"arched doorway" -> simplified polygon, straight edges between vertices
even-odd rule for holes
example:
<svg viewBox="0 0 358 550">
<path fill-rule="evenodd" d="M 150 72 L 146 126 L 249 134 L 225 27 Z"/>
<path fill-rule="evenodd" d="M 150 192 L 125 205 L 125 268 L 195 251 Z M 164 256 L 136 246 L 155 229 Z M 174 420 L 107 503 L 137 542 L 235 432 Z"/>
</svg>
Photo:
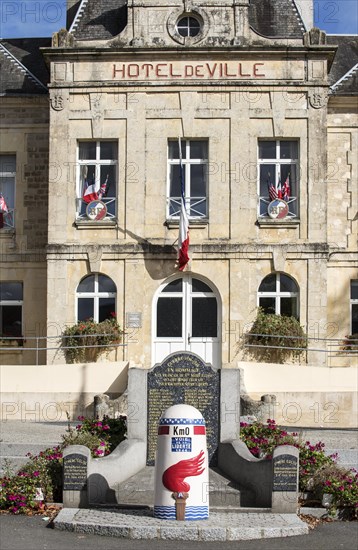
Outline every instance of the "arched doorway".
<svg viewBox="0 0 358 550">
<path fill-rule="evenodd" d="M 159 363 L 170 354 L 177 351 L 190 351 L 197 354 L 207 363 L 212 364 L 214 368 L 219 368 L 221 364 L 221 302 L 217 291 L 206 281 L 196 276 L 189 274 L 183 274 L 164 283 L 154 297 L 153 308 L 153 364 Z"/>
</svg>

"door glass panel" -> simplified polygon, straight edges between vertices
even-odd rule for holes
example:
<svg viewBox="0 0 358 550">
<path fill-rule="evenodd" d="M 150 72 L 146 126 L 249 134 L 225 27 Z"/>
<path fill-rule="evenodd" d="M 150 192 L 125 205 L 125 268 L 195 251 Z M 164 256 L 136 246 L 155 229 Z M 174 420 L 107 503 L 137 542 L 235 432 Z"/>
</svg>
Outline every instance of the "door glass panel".
<svg viewBox="0 0 358 550">
<path fill-rule="evenodd" d="M 217 303 L 216 298 L 192 298 L 192 337 L 217 337 Z"/>
<path fill-rule="evenodd" d="M 93 298 L 79 298 L 78 301 L 78 321 L 84 321 L 86 320 L 94 317 L 94 302 Z"/>
<path fill-rule="evenodd" d="M 167 297 L 165 298 L 159 298 L 157 304 L 157 337 L 182 337 L 182 298 L 173 298 Z"/>
</svg>

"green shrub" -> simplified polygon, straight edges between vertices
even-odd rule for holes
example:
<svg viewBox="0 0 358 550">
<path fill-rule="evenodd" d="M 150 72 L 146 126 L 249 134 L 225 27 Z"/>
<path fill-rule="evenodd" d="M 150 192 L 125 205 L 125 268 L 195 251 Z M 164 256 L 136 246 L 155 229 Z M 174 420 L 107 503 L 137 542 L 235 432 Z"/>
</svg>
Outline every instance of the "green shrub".
<svg viewBox="0 0 358 550">
<path fill-rule="evenodd" d="M 104 352 L 108 353 L 115 345 L 121 343 L 123 332 L 118 323 L 114 313 L 111 318 L 98 323 L 91 319 L 85 321 L 81 321 L 67 328 L 63 331 L 61 344 L 65 357 L 67 363 L 86 362 L 96 362 L 99 356 Z"/>
<path fill-rule="evenodd" d="M 83 423 L 78 425 L 74 429 L 69 426 L 67 433 L 62 436 L 63 443 L 62 446 L 65 447 L 71 445 L 85 445 L 90 449 L 93 457 L 99 457 L 107 455 L 114 450 L 119 443 L 125 439 L 126 435 L 126 417 L 124 416 L 114 419 L 104 417 L 102 421 L 97 419 L 88 419 L 81 416 L 77 418 Z"/>
<path fill-rule="evenodd" d="M 278 427 L 274 420 L 268 419 L 266 424 L 259 422 L 250 424 L 240 423 L 240 436 L 254 456 L 261 458 L 272 458 L 274 448 L 280 445 L 295 445 L 299 450 L 299 491 L 309 491 L 314 494 L 317 500 L 321 500 L 323 494 L 327 493 L 332 495 L 331 511 L 338 507 L 354 507 L 358 510 L 358 474 L 356 470 L 347 470 L 336 463 L 337 455 L 326 455 L 324 449 L 325 445 L 321 442 L 312 445 L 309 441 L 301 442 L 296 432 L 289 433 Z"/>
<path fill-rule="evenodd" d="M 313 475 L 310 482 L 310 490 L 313 491 L 321 498 L 324 493 L 331 494 L 333 498 L 332 505 L 335 508 L 341 506 L 353 506 L 358 509 L 358 473 L 354 470 L 350 470 L 336 464 L 327 464 L 329 465 L 324 465 L 316 470 Z"/>
<path fill-rule="evenodd" d="M 126 417 L 121 416 L 117 419 L 105 418 L 101 421 L 94 419 L 90 420 L 83 417 L 78 418 L 83 422 L 74 429 L 69 425 L 67 432 L 62 436 L 62 442 L 59 446 L 42 451 L 37 455 L 27 454 L 29 461 L 17 473 L 13 472 L 10 466 L 6 465 L 5 475 L 0 480 L 0 508 L 15 514 L 25 513 L 29 511 L 38 509 L 41 504 L 36 498 L 37 489 L 41 489 L 44 503 L 53 502 L 60 502 L 62 498 L 62 469 L 63 465 L 62 450 L 69 445 L 84 445 L 90 448 L 92 456 L 96 458 L 109 454 L 126 436 Z"/>
<path fill-rule="evenodd" d="M 42 501 L 36 499 L 37 490 L 41 489 L 44 502 L 60 502 L 62 498 L 62 453 L 59 446 L 54 448 L 49 448 L 37 455 L 27 454 L 29 461 L 15 475 L 8 466 L 5 476 L 0 479 L 0 508 L 5 509 L 16 514 L 25 513 L 31 510 L 37 509 L 42 503 Z"/>
<path fill-rule="evenodd" d="M 248 355 L 261 362 L 269 362 L 282 363 L 292 357 L 298 357 L 305 351 L 296 348 L 307 348 L 307 341 L 305 333 L 303 329 L 296 318 L 292 317 L 264 313 L 262 309 L 259 308 L 256 319 L 248 333 L 243 336 L 243 340 L 241 346 Z"/>
<path fill-rule="evenodd" d="M 357 353 L 358 353 L 358 332 L 354 334 L 345 336 L 345 339 L 342 344 L 341 349 L 345 351 L 351 351 Z"/>
</svg>

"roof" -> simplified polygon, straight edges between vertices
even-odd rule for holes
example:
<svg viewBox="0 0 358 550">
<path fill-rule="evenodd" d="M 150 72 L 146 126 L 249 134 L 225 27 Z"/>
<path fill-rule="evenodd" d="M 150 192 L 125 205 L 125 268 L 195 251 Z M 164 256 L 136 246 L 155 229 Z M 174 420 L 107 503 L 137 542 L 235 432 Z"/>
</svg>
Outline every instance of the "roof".
<svg viewBox="0 0 358 550">
<path fill-rule="evenodd" d="M 268 38 L 302 38 L 305 31 L 305 27 L 294 0 L 251 0 L 249 12 L 249 22 L 252 29 L 259 34 Z"/>
<path fill-rule="evenodd" d="M 127 0 L 79 0 L 69 10 L 67 21 L 69 30 L 77 40 L 108 40 L 118 35 L 127 25 Z M 302 38 L 305 28 L 294 0 L 251 0 L 249 8 L 249 19 L 251 27 L 260 35 L 270 38 Z"/>
<path fill-rule="evenodd" d="M 338 49 L 335 58 L 329 74 L 329 83 L 331 86 L 331 91 L 336 95 L 354 95 L 358 93 L 358 69 L 357 65 L 358 57 L 358 35 L 351 36 L 349 35 L 327 35 L 327 43 L 330 45 L 338 45 Z"/>
<path fill-rule="evenodd" d="M 21 94 L 28 94 L 32 95 L 47 94 L 47 84 L 49 81 L 49 73 L 42 55 L 40 51 L 40 47 L 49 47 L 51 44 L 51 38 L 23 38 L 21 39 L 5 39 L 0 41 L 0 68 L 2 76 L 0 80 L 0 94 L 4 95 Z"/>
<path fill-rule="evenodd" d="M 77 40 L 105 40 L 110 39 L 116 36 L 124 29 L 127 24 L 127 4 L 126 0 L 83 0 L 76 4 L 77 12 L 73 18 L 72 23 L 69 29 Z"/>
</svg>

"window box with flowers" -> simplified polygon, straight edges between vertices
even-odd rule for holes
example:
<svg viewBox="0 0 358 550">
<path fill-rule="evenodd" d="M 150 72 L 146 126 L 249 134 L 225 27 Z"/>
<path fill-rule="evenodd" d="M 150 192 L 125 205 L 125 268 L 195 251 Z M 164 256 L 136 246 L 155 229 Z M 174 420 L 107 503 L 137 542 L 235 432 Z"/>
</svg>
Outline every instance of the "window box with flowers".
<svg viewBox="0 0 358 550">
<path fill-rule="evenodd" d="M 110 318 L 100 322 L 96 322 L 91 318 L 87 320 L 78 322 L 74 325 L 67 327 L 63 332 L 61 342 L 61 347 L 64 353 L 67 363 L 92 362 L 96 362 L 103 353 L 107 353 L 121 343 L 123 332 L 117 321 L 115 313 L 112 313 Z"/>
</svg>

